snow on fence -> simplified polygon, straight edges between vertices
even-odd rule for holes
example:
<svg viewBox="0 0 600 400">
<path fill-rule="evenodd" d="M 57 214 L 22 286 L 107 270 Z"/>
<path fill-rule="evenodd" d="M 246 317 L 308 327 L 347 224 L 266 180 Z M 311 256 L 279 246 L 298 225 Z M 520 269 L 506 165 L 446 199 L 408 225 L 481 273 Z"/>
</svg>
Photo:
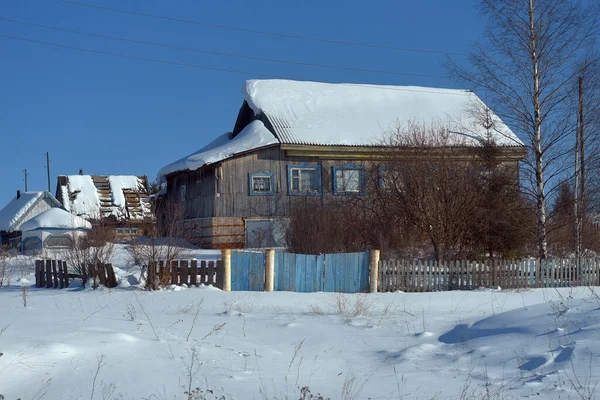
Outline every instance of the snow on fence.
<svg viewBox="0 0 600 400">
<path fill-rule="evenodd" d="M 588 258 L 581 260 L 579 268 L 574 259 L 530 260 L 502 260 L 468 261 L 460 260 L 447 262 L 396 260 L 380 261 L 379 270 L 379 291 L 384 292 L 396 291 L 413 292 L 421 292 L 459 290 L 470 290 L 482 287 L 520 288 L 539 287 L 560 287 L 600 285 L 600 258 Z"/>
<path fill-rule="evenodd" d="M 106 287 L 111 288 L 116 287 L 118 283 L 113 269 L 111 264 L 96 264 L 88 267 L 88 272 L 89 276 L 83 277 L 76 274 L 70 274 L 68 270 L 67 262 L 62 260 L 57 260 L 44 259 L 35 261 L 35 269 L 36 287 L 41 288 L 58 288 L 60 289 L 68 287 L 70 283 L 69 277 L 84 278 L 84 280 L 97 278 L 97 283 Z"/>
<path fill-rule="evenodd" d="M 148 268 L 148 275 L 147 282 L 149 288 L 157 289 L 160 286 L 164 287 L 172 284 L 179 285 L 184 284 L 188 286 L 192 285 L 197 286 L 201 284 L 209 284 L 222 289 L 223 287 L 223 262 L 220 260 L 209 260 L 211 261 L 202 260 L 199 265 L 196 259 L 190 260 L 174 260 L 170 263 L 166 261 L 150 262 Z"/>
</svg>

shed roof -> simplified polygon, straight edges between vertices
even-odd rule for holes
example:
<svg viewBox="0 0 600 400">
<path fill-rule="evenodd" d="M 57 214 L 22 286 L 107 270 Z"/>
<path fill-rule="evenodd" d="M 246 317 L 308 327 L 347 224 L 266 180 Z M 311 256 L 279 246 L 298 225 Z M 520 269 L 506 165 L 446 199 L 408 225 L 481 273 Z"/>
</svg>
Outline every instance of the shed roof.
<svg viewBox="0 0 600 400">
<path fill-rule="evenodd" d="M 236 136 L 232 138 L 230 132 L 220 136 L 206 146 L 194 153 L 162 168 L 158 173 L 159 181 L 164 181 L 165 177 L 174 172 L 185 170 L 194 170 L 200 168 L 205 165 L 221 161 L 237 154 L 256 149 L 279 143 L 275 137 L 264 125 L 261 121 L 255 120 L 249 124 Z"/>
<path fill-rule="evenodd" d="M 91 229 L 91 224 L 83 218 L 76 216 L 61 208 L 52 208 L 28 220 L 22 224 L 20 230 L 23 231 L 30 231 L 38 229 L 50 228 L 57 229 Z"/>
</svg>

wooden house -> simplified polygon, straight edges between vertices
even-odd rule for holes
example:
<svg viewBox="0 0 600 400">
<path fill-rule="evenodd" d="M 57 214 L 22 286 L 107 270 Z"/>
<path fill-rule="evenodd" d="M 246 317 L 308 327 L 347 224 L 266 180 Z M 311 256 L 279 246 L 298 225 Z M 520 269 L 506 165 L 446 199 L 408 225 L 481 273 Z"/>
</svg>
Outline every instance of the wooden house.
<svg viewBox="0 0 600 400">
<path fill-rule="evenodd" d="M 114 226 L 116 237 L 121 238 L 130 238 L 140 235 L 145 224 L 154 223 L 154 218 L 149 198 L 147 177 L 130 175 L 124 176 L 111 175 L 107 176 L 89 175 L 75 175 L 59 176 L 57 184 L 56 197 L 65 209 L 76 216 L 84 218 L 94 224 L 101 224 Z"/>
<path fill-rule="evenodd" d="M 179 204 L 183 209 L 185 223 L 193 231 L 196 242 L 207 247 L 281 246 L 291 200 L 300 196 L 319 196 L 324 199 L 349 195 L 368 195 L 364 183 L 368 165 L 379 162 L 386 148 L 382 141 L 385 131 L 396 124 L 411 121 L 426 123 L 437 121 L 443 123 L 452 136 L 449 142 L 458 157 L 471 157 L 468 152 L 491 138 L 500 149 L 504 162 L 513 163 L 517 172 L 518 163 L 526 154 L 523 144 L 499 118 L 488 110 L 493 129 L 483 127 L 474 109 L 488 109 L 472 91 L 411 87 L 339 84 L 277 80 L 252 80 L 244 83 L 244 99 L 232 132 L 219 137 L 202 149 L 162 168 L 157 175 L 166 187 L 163 191 L 162 204 Z"/>
</svg>

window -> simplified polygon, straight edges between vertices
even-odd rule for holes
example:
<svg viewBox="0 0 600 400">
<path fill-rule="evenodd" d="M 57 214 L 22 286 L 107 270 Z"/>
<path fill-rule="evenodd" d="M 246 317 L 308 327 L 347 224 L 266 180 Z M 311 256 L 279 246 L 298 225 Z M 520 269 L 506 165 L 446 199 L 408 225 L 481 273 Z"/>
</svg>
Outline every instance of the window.
<svg viewBox="0 0 600 400">
<path fill-rule="evenodd" d="M 249 174 L 249 195 L 274 195 L 274 174 L 262 171 L 259 171 L 254 173 Z"/>
<path fill-rule="evenodd" d="M 333 190 L 335 195 L 359 194 L 366 195 L 366 172 L 364 167 L 350 164 L 333 167 Z"/>
<path fill-rule="evenodd" d="M 379 186 L 383 191 L 390 192 L 394 190 L 396 178 L 393 169 L 387 166 L 379 166 Z"/>
<path fill-rule="evenodd" d="M 318 165 L 313 165 L 305 163 L 304 164 L 288 165 L 288 193 L 291 195 L 322 195 L 321 180 L 321 167 Z"/>
<path fill-rule="evenodd" d="M 179 200 L 180 202 L 184 202 L 186 199 L 186 185 L 184 184 L 180 186 L 179 191 Z"/>
<path fill-rule="evenodd" d="M 70 236 L 64 235 L 60 235 L 56 236 L 48 236 L 44 242 L 44 246 L 47 247 L 58 247 L 67 248 L 71 246 L 72 246 L 73 242 Z"/>
<path fill-rule="evenodd" d="M 406 183 L 410 181 L 410 170 L 397 166 L 379 166 L 379 186 L 382 191 L 387 192 L 396 192 L 400 190 L 404 190 Z"/>
</svg>

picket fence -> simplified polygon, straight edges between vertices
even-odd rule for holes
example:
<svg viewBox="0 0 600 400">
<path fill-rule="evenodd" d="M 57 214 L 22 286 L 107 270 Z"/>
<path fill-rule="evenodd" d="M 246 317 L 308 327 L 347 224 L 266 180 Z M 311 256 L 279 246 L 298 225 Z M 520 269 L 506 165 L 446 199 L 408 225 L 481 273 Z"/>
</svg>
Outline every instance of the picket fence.
<svg viewBox="0 0 600 400">
<path fill-rule="evenodd" d="M 379 292 L 397 291 L 412 292 L 423 292 L 457 290 L 470 290 L 478 288 L 493 288 L 500 287 L 504 289 L 519 288 L 563 287 L 600 285 L 600 258 L 588 258 L 581 260 L 579 268 L 574 259 L 528 260 L 502 260 L 468 261 L 461 260 L 444 262 L 434 261 L 392 260 L 379 261 Z"/>
</svg>

